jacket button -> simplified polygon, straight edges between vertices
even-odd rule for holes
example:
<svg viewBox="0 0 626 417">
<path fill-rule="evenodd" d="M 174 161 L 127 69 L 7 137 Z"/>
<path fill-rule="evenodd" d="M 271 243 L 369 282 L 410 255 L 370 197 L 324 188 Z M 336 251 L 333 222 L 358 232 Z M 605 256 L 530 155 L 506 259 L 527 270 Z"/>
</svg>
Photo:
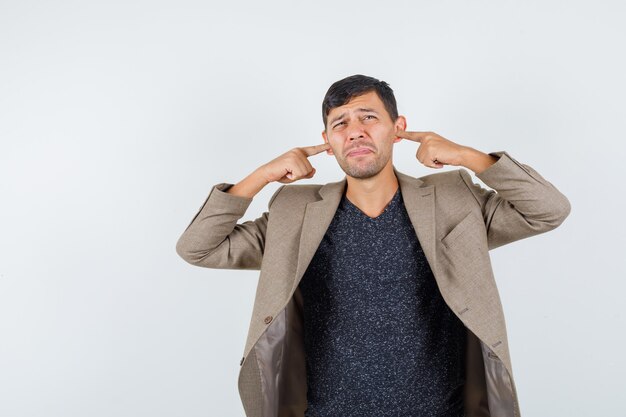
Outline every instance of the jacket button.
<svg viewBox="0 0 626 417">
<path fill-rule="evenodd" d="M 269 324 L 272 320 L 273 318 L 271 315 L 266 317 L 265 318 L 264 320 L 265 324 Z"/>
</svg>

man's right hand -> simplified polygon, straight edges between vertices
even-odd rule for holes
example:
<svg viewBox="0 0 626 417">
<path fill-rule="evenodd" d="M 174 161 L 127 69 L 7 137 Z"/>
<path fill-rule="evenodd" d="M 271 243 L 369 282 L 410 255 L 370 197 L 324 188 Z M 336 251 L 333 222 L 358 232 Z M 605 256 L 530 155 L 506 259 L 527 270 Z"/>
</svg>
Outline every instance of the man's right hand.
<svg viewBox="0 0 626 417">
<path fill-rule="evenodd" d="M 276 181 L 284 184 L 288 184 L 304 178 L 312 178 L 316 171 L 307 158 L 331 148 L 328 143 L 318 145 L 299 147 L 292 149 L 260 167 L 258 171 L 268 183 Z"/>
<path fill-rule="evenodd" d="M 227 193 L 248 198 L 253 198 L 266 185 L 272 182 L 276 181 L 286 184 L 305 178 L 312 178 L 315 173 L 315 169 L 306 158 L 322 152 L 330 148 L 329 144 L 325 144 L 295 148 L 267 163 L 258 168 L 241 181 L 227 189 Z"/>
</svg>

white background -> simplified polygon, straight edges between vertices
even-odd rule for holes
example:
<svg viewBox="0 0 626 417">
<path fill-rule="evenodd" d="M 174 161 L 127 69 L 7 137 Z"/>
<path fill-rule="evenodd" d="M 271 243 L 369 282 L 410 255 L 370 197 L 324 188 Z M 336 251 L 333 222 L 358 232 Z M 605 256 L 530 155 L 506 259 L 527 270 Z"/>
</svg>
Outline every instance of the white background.
<svg viewBox="0 0 626 417">
<path fill-rule="evenodd" d="M 387 81 L 396 93 L 400 114 L 407 116 L 409 130 L 431 130 L 453 141 L 487 152 L 506 150 L 512 157 L 535 168 L 570 199 L 573 212 L 556 230 L 493 250 L 491 257 L 507 320 L 510 348 L 522 413 L 526 416 L 623 416 L 625 321 L 623 308 L 625 268 L 624 180 L 626 106 L 625 6 L 619 1 L 443 1 L 433 2 L 367 1 L 310 3 L 254 1 L 213 4 L 209 1 L 1 1 L 0 6 L 0 417 L 244 416 L 236 384 L 258 278 L 257 271 L 212 270 L 190 266 L 175 254 L 175 243 L 215 183 L 240 181 L 255 168 L 294 147 L 322 143 L 321 99 L 332 82 L 357 72 Z M 394 147 L 394 164 L 402 172 L 418 177 L 435 172 L 416 161 L 417 143 L 402 141 Z M 310 158 L 318 174 L 302 183 L 324 183 L 344 178 L 335 158 L 324 153 Z M 272 184 L 257 195 L 241 221 L 259 217 L 279 184 Z"/>
</svg>

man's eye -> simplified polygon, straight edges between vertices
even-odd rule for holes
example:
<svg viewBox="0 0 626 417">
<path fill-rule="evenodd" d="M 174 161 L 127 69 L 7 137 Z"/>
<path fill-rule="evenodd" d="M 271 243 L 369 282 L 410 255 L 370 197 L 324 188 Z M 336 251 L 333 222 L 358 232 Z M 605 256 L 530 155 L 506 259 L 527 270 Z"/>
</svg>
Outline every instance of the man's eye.
<svg viewBox="0 0 626 417">
<path fill-rule="evenodd" d="M 342 124 L 345 124 L 345 122 L 341 122 L 337 123 L 334 127 L 336 127 Z"/>
<path fill-rule="evenodd" d="M 376 117 L 372 115 L 368 115 L 364 117 L 366 118 L 371 117 L 375 118 Z"/>
</svg>

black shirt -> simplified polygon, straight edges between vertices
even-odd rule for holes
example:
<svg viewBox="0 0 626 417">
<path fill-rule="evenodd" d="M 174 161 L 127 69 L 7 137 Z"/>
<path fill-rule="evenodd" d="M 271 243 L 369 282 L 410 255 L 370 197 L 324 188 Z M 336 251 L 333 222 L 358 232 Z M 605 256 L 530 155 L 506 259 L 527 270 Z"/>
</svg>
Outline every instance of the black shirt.
<svg viewBox="0 0 626 417">
<path fill-rule="evenodd" d="M 379 217 L 370 218 L 344 196 L 326 233 L 299 285 L 303 296 L 304 320 L 304 335 L 308 392 L 306 417 L 327 417 L 434 416 L 463 417 L 463 389 L 465 377 L 465 327 L 443 300 L 409 218 L 399 189 Z"/>
</svg>

